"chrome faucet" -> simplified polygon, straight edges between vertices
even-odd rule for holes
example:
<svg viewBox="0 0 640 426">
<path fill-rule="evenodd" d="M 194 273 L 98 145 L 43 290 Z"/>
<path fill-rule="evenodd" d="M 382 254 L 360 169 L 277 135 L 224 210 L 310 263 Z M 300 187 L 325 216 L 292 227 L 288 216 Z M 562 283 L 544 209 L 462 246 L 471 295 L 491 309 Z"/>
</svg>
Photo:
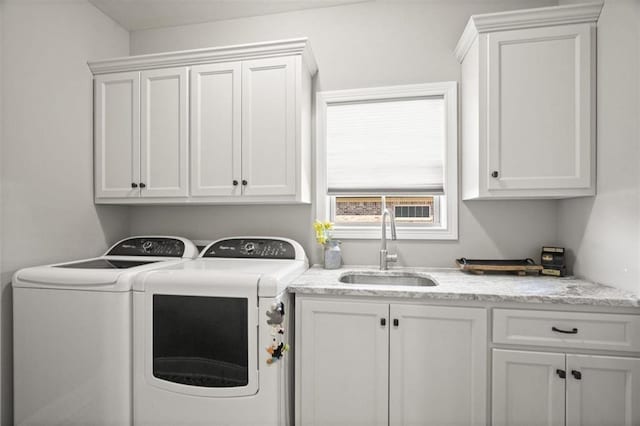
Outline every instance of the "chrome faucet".
<svg viewBox="0 0 640 426">
<path fill-rule="evenodd" d="M 395 219 L 389 210 L 390 209 L 385 209 L 382 215 L 382 226 L 380 258 L 380 270 L 387 270 L 389 262 L 397 262 L 397 254 L 388 254 L 387 246 L 386 229 L 386 218 L 389 217 L 389 221 L 391 226 L 391 240 L 397 240 L 396 232 L 396 228 Z"/>
</svg>

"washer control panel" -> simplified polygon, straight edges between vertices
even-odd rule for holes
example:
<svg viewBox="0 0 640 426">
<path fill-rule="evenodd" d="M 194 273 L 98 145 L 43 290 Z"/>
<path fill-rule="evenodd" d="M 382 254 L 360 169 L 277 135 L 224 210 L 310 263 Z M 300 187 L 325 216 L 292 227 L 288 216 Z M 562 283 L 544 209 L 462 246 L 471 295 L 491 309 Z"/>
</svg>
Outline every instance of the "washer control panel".
<svg viewBox="0 0 640 426">
<path fill-rule="evenodd" d="M 270 239 L 256 238 L 254 239 L 230 239 L 218 241 L 209 247 L 202 257 L 226 258 L 279 259 L 287 259 L 285 260 L 295 259 L 295 250 L 292 244 L 287 241 L 275 239 Z"/>
<path fill-rule="evenodd" d="M 120 256 L 143 256 L 166 257 L 182 257 L 185 251 L 185 245 L 183 241 L 171 238 L 148 237 L 142 238 L 132 238 L 121 241 L 110 249 L 107 255 Z"/>
</svg>

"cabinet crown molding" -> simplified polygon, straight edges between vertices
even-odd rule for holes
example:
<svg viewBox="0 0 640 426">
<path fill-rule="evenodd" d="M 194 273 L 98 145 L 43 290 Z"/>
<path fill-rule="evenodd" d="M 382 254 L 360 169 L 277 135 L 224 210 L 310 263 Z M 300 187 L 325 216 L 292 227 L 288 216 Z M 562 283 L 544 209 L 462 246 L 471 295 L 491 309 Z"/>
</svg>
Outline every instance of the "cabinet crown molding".
<svg viewBox="0 0 640 426">
<path fill-rule="evenodd" d="M 595 23 L 598 19 L 603 6 L 602 2 L 556 6 L 540 8 L 509 11 L 505 12 L 476 15 L 471 16 L 455 49 L 455 56 L 461 63 L 479 33 L 556 25 L 586 23 Z"/>
<path fill-rule="evenodd" d="M 132 56 L 103 60 L 89 61 L 88 65 L 92 73 L 96 75 L 118 72 L 146 70 L 150 69 L 193 65 L 218 62 L 297 55 L 301 55 L 311 75 L 317 73 L 317 65 L 312 52 L 310 44 L 307 38 L 292 39 L 246 44 L 207 48 Z"/>
</svg>

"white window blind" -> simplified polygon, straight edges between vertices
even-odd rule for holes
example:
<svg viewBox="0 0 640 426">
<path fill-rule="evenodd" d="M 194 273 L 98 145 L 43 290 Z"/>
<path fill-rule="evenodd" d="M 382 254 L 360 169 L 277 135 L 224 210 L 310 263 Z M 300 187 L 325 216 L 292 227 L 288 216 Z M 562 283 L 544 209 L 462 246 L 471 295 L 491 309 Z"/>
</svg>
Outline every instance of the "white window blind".
<svg viewBox="0 0 640 426">
<path fill-rule="evenodd" d="M 437 195 L 444 193 L 445 121 L 445 108 L 443 96 L 415 98 L 369 102 L 335 103 L 327 106 L 326 127 L 327 193 L 331 195 L 352 194 L 407 194 L 416 193 Z"/>
</svg>

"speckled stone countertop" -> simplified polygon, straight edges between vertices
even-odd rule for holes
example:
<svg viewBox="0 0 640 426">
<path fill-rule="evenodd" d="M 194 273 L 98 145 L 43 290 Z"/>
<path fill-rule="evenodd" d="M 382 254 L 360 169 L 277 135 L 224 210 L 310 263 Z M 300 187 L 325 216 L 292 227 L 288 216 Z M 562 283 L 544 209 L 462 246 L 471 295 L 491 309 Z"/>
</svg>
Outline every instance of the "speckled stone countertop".
<svg viewBox="0 0 640 426">
<path fill-rule="evenodd" d="M 371 266 L 345 266 L 336 270 L 326 270 L 320 266 L 315 265 L 289 285 L 289 292 L 301 294 L 360 296 L 445 300 L 532 303 L 543 303 L 621 307 L 640 307 L 640 300 L 638 296 L 615 288 L 571 277 L 525 276 L 495 274 L 481 275 L 466 273 L 456 269 L 438 268 L 390 268 L 390 272 L 416 272 L 427 275 L 439 285 L 430 287 L 377 284 L 347 284 L 339 282 L 339 276 L 348 271 L 374 271 L 378 268 Z"/>
</svg>

